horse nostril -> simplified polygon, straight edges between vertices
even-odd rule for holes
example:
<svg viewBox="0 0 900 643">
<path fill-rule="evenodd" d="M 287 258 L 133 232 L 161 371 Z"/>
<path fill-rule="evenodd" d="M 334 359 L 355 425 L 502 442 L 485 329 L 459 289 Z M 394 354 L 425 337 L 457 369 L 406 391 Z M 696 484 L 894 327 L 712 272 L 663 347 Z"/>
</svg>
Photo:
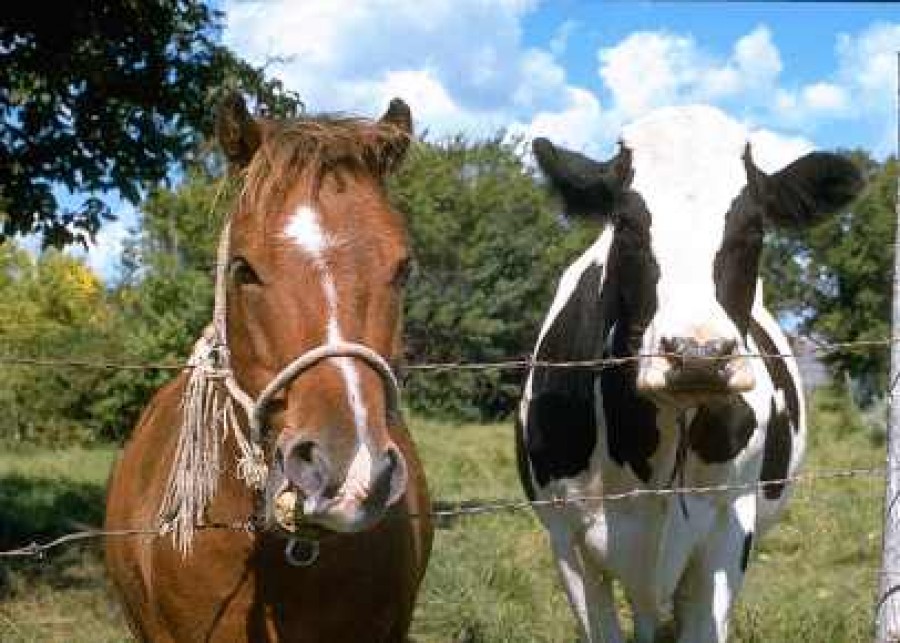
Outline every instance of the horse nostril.
<svg viewBox="0 0 900 643">
<path fill-rule="evenodd" d="M 373 474 L 373 482 L 370 499 L 387 505 L 394 504 L 406 490 L 408 475 L 405 460 L 397 447 L 391 445 L 385 451 L 376 464 Z"/>
<path fill-rule="evenodd" d="M 282 457 L 282 466 L 285 477 L 307 497 L 316 497 L 323 493 L 328 483 L 330 467 L 324 451 L 316 441 L 299 439 L 289 444 L 281 451 Z"/>
</svg>

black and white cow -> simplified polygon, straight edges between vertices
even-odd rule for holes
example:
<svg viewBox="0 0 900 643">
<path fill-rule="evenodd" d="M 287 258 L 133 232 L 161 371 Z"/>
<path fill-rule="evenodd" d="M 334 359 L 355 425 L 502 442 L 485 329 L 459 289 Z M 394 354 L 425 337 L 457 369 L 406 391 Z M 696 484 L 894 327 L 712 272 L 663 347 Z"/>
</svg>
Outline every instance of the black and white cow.
<svg viewBox="0 0 900 643">
<path fill-rule="evenodd" d="M 563 275 L 533 354 L 538 361 L 565 361 L 636 357 L 622 365 L 601 370 L 536 367 L 528 374 L 517 429 L 519 466 L 524 486 L 531 499 L 616 494 L 637 489 L 734 485 L 781 479 L 796 473 L 803 457 L 806 431 L 803 393 L 795 359 L 762 359 L 751 355 L 791 353 L 786 337 L 763 305 L 757 274 L 765 226 L 800 225 L 845 206 L 862 189 L 862 176 L 850 162 L 834 154 L 810 153 L 771 175 L 756 168 L 744 128 L 714 108 L 695 106 L 661 110 L 626 128 L 616 158 L 601 163 L 538 138 L 533 144 L 536 160 L 571 214 L 597 217 L 604 226 L 599 238 Z M 646 495 L 602 503 L 587 501 L 537 510 L 547 530 L 565 588 L 587 642 L 619 643 L 623 638 L 613 601 L 612 581 L 618 580 L 633 610 L 636 641 L 652 641 L 663 621 L 673 615 L 680 643 L 725 642 L 730 609 L 741 585 L 753 544 L 786 504 L 788 487 L 777 484 L 714 494 Z"/>
</svg>

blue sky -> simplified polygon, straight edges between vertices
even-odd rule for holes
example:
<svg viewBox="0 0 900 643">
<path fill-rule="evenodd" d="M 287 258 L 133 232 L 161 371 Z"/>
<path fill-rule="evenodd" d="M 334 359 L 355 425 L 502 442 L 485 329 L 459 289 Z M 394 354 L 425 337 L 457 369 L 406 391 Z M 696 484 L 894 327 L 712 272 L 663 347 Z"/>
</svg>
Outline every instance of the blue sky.
<svg viewBox="0 0 900 643">
<path fill-rule="evenodd" d="M 347 111 L 373 116 L 381 113 L 392 96 L 401 96 L 411 105 L 418 130 L 433 137 L 458 132 L 481 137 L 503 128 L 528 140 L 539 134 L 592 154 L 608 154 L 622 126 L 655 108 L 672 104 L 705 103 L 718 107 L 743 124 L 772 164 L 782 163 L 811 148 L 865 148 L 880 158 L 896 151 L 896 53 L 900 48 L 900 7 L 891 4 L 835 3 L 594 2 L 571 0 L 355 0 L 346 3 L 332 0 L 221 0 L 215 4 L 225 12 L 224 41 L 240 55 L 258 64 L 275 55 L 288 61 L 269 68 L 302 97 L 312 111 Z M 133 212 L 101 234 L 97 246 L 87 254 L 91 264 L 108 277 L 115 275 L 117 254 L 126 227 L 134 224 Z"/>
<path fill-rule="evenodd" d="M 714 103 L 750 126 L 826 147 L 864 147 L 881 156 L 894 150 L 895 51 L 900 50 L 900 9 L 891 4 L 827 3 L 600 2 L 516 0 L 477 1 L 455 0 L 357 0 L 353 3 L 228 0 L 222 5 L 227 15 L 226 42 L 250 59 L 261 63 L 268 56 L 287 56 L 291 62 L 272 67 L 317 110 L 375 111 L 394 92 L 404 96 L 418 115 L 420 128 L 439 133 L 461 129 L 477 136 L 503 126 L 530 134 L 554 134 L 577 146 L 598 151 L 615 139 L 621 125 L 657 106 L 690 102 Z"/>
</svg>

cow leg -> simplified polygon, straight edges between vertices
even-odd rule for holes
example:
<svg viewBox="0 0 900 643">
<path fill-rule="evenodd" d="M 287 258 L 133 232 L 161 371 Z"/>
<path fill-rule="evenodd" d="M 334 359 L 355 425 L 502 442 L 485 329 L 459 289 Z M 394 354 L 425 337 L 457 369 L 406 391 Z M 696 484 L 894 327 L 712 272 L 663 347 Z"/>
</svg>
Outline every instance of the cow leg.
<svg viewBox="0 0 900 643">
<path fill-rule="evenodd" d="M 736 501 L 689 566 L 678 588 L 676 596 L 676 617 L 679 643 L 725 643 L 727 637 L 728 621 L 733 603 L 742 585 L 756 515 L 756 497 L 747 494 Z"/>
<path fill-rule="evenodd" d="M 584 643 L 624 643 L 614 602 L 611 579 L 585 560 L 584 553 L 575 543 L 570 533 L 560 534 L 551 532 L 551 541 L 557 565 L 566 594 L 579 623 Z"/>
</svg>

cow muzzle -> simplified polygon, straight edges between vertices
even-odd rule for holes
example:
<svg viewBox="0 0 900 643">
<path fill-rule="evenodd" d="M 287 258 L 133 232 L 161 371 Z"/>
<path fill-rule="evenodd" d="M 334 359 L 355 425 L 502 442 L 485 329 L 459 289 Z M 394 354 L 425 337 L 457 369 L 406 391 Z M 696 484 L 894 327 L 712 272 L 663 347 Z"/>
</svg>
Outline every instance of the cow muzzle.
<svg viewBox="0 0 900 643">
<path fill-rule="evenodd" d="M 638 389 L 644 392 L 664 395 L 678 399 L 693 402 L 711 397 L 749 391 L 755 386 L 755 379 L 747 356 L 741 353 L 738 341 L 734 339 L 717 339 L 702 341 L 686 337 L 664 337 L 660 340 L 658 353 L 641 359 L 638 377 Z"/>
<path fill-rule="evenodd" d="M 270 483 L 268 518 L 282 530 L 292 534 L 308 528 L 317 528 L 346 533 L 362 531 L 374 525 L 405 492 L 408 478 L 406 463 L 398 448 L 393 443 L 375 456 L 367 445 L 360 445 L 353 460 L 344 467 L 337 467 L 320 444 L 312 440 L 296 439 L 278 448 L 276 454 L 277 474 Z M 337 479 L 338 469 L 345 469 L 344 475 Z"/>
</svg>

